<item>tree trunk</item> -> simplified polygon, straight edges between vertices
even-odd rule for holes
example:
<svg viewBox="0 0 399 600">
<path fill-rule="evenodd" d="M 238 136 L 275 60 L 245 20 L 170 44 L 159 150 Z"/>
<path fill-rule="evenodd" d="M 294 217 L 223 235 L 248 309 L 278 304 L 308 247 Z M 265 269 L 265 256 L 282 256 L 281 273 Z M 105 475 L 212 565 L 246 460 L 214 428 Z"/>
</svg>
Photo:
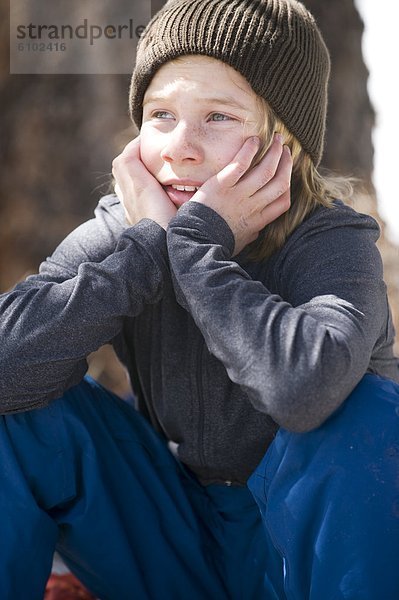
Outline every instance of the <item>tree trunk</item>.
<svg viewBox="0 0 399 600">
<path fill-rule="evenodd" d="M 381 226 L 382 234 L 378 244 L 383 258 L 385 275 L 396 331 L 399 332 L 399 266 L 398 262 L 399 248 L 389 241 L 385 235 L 385 226 L 378 213 L 378 200 L 372 183 L 373 157 L 372 130 L 375 124 L 375 115 L 367 91 L 368 72 L 362 56 L 362 37 L 364 26 L 353 0 L 335 0 L 333 4 L 316 0 L 305 0 L 304 3 L 313 14 L 324 36 L 331 55 L 332 66 L 327 127 L 327 141 L 322 165 L 330 169 L 361 178 L 364 183 L 357 196 L 355 207 L 359 211 L 368 213 L 375 217 Z M 399 355 L 399 339 L 396 335 L 396 351 Z"/>
</svg>

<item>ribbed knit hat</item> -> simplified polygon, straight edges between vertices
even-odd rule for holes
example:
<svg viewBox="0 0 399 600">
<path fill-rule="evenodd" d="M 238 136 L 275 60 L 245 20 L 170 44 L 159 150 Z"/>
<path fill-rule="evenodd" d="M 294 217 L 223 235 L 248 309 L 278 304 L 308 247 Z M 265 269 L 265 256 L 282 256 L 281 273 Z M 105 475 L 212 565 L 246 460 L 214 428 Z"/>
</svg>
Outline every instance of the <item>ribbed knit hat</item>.
<svg viewBox="0 0 399 600">
<path fill-rule="evenodd" d="M 294 0 L 170 0 L 149 23 L 142 35 L 137 50 L 137 57 L 130 88 L 130 111 L 133 120 L 139 128 L 142 121 L 142 105 L 145 92 L 156 71 L 166 62 L 182 55 L 198 54 L 213 57 L 230 65 L 244 76 L 257 94 L 265 99 L 290 132 L 296 137 L 315 164 L 319 164 L 323 151 L 327 102 L 327 88 L 330 66 L 328 51 L 312 16 L 302 4 Z"/>
</svg>

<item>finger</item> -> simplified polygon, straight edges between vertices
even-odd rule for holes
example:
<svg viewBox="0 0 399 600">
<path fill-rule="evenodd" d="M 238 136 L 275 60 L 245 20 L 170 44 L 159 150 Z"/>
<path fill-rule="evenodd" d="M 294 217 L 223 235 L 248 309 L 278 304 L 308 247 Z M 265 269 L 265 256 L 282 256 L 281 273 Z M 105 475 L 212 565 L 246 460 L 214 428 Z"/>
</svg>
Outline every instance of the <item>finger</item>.
<svg viewBox="0 0 399 600">
<path fill-rule="evenodd" d="M 135 138 L 125 146 L 124 150 L 112 161 L 112 173 L 121 188 L 125 188 L 131 184 L 132 178 L 140 179 L 144 166 L 141 161 L 140 152 L 140 147 L 139 138 Z"/>
<path fill-rule="evenodd" d="M 121 191 L 120 187 L 118 183 L 115 183 L 114 188 L 114 192 L 120 201 L 122 204 L 123 202 L 123 195 Z"/>
<path fill-rule="evenodd" d="M 284 146 L 277 168 L 274 175 L 264 186 L 251 196 L 251 201 L 255 206 L 259 207 L 261 211 L 267 206 L 283 195 L 290 188 L 293 163 L 290 151 L 287 146 Z"/>
<path fill-rule="evenodd" d="M 259 148 L 260 142 L 259 137 L 254 136 L 247 139 L 229 164 L 220 171 L 216 176 L 216 178 L 221 185 L 228 187 L 234 186 L 246 172 L 250 166 L 255 155 Z"/>
<path fill-rule="evenodd" d="M 259 164 L 254 167 L 246 176 L 242 181 L 248 194 L 252 195 L 269 183 L 275 176 L 283 153 L 282 136 L 279 134 L 275 134 L 272 144 Z"/>
<path fill-rule="evenodd" d="M 138 149 L 140 145 L 140 136 L 137 136 L 137 137 L 130 141 L 125 147 L 122 152 L 122 154 L 126 153 L 130 153 L 130 151 L 137 151 L 137 147 Z"/>
<path fill-rule="evenodd" d="M 291 201 L 290 188 L 286 192 L 267 206 L 265 208 L 261 213 L 260 229 L 263 229 L 267 225 L 274 221 L 283 214 L 288 211 L 291 205 Z"/>
<path fill-rule="evenodd" d="M 131 141 L 127 144 L 119 155 L 115 157 L 112 163 L 113 169 L 117 169 L 131 159 L 136 158 L 140 156 L 140 135 L 138 137 Z"/>
</svg>

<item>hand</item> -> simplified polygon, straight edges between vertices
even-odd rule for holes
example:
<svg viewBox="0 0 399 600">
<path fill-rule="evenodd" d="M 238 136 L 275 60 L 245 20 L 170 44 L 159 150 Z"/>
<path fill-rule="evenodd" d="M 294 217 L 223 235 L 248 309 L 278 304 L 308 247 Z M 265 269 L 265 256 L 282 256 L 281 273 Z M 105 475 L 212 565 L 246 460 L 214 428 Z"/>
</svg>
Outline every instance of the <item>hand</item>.
<svg viewBox="0 0 399 600">
<path fill-rule="evenodd" d="M 235 239 L 234 255 L 238 254 L 246 245 L 257 239 L 259 233 L 263 228 L 289 209 L 290 205 L 290 184 L 292 168 L 292 159 L 288 147 L 282 145 L 282 137 L 276 133 L 273 143 L 260 163 L 247 172 L 255 155 L 259 148 L 259 138 L 255 137 L 248 138 L 230 163 L 218 173 L 205 182 L 190 200 L 204 204 L 210 207 L 223 217 L 233 232 Z"/>
<path fill-rule="evenodd" d="M 132 225 L 137 223 L 144 218 L 150 218 L 166 229 L 171 218 L 176 214 L 177 210 L 160 184 L 147 169 L 141 160 L 140 151 L 140 136 L 126 145 L 122 153 L 115 158 L 112 163 L 112 173 L 116 181 L 115 192 L 123 205 L 128 222 Z"/>
</svg>

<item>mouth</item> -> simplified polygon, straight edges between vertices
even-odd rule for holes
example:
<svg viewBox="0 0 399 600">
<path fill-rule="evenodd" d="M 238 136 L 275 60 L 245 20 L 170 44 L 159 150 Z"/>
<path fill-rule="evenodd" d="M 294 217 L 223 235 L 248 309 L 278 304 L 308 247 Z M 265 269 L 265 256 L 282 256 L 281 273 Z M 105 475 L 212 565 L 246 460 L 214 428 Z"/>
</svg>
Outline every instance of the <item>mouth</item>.
<svg viewBox="0 0 399 600">
<path fill-rule="evenodd" d="M 163 189 L 165 190 L 168 195 L 170 199 L 175 205 L 175 206 L 180 207 L 191 199 L 199 188 L 201 185 L 190 185 L 172 184 L 167 185 L 163 185 Z"/>
<path fill-rule="evenodd" d="M 198 190 L 200 186 L 181 185 L 173 184 L 172 183 L 171 187 L 176 190 L 181 191 L 185 191 L 189 192 L 196 191 Z"/>
</svg>

